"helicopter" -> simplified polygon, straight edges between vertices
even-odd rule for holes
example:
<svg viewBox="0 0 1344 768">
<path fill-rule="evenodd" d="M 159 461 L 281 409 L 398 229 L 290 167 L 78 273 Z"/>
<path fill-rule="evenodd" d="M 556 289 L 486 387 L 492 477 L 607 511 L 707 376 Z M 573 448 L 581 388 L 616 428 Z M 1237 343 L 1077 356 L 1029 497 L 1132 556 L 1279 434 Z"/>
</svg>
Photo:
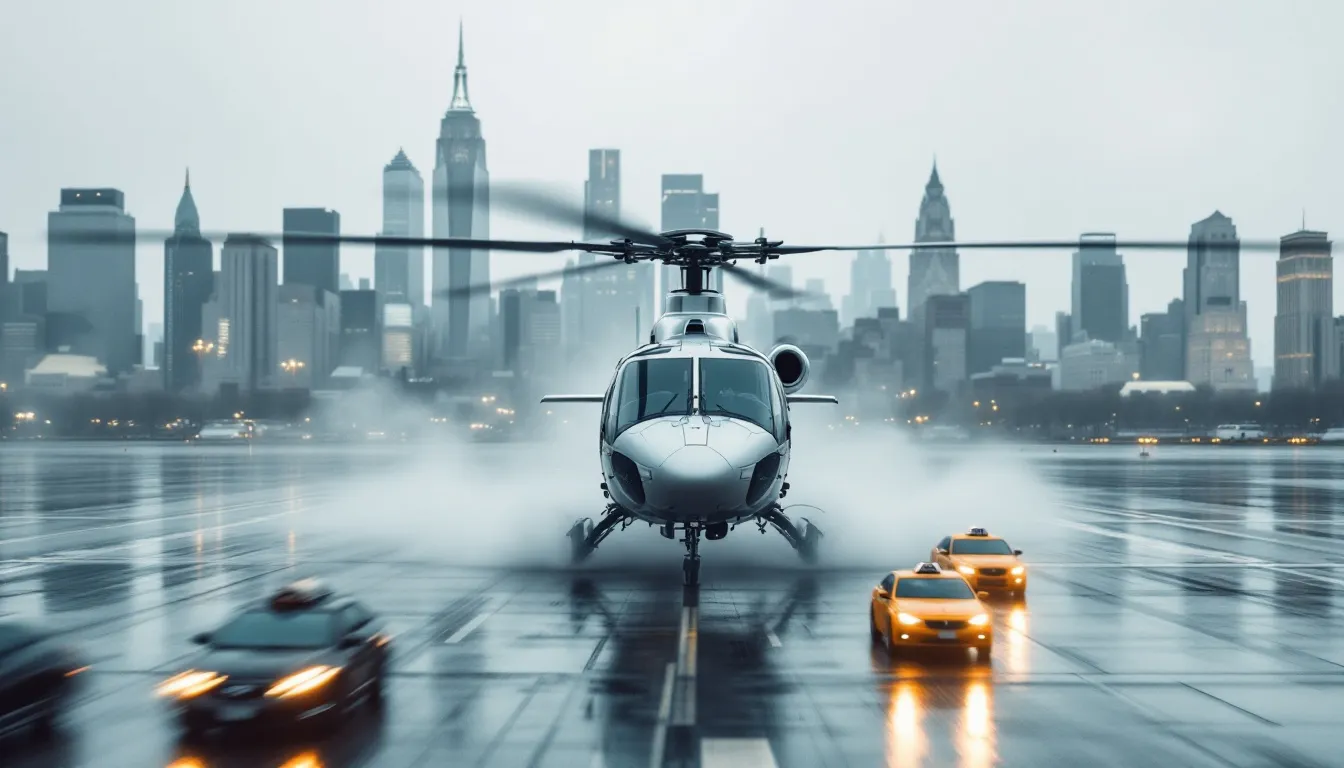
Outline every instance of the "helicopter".
<svg viewBox="0 0 1344 768">
<path fill-rule="evenodd" d="M 823 532 L 807 518 L 790 519 L 779 502 L 789 493 L 788 473 L 793 436 L 789 413 L 792 405 L 839 402 L 835 396 L 799 393 L 810 375 L 810 359 L 796 345 L 778 344 L 765 354 L 743 343 L 721 293 L 708 287 L 713 269 L 779 299 L 809 295 L 737 265 L 739 259 L 763 264 L 783 256 L 828 251 L 910 251 L 918 249 L 963 249 L 1048 250 L 1089 247 L 1081 240 L 952 241 L 850 245 L 791 245 L 764 237 L 740 242 L 727 233 L 705 229 L 683 229 L 656 233 L 522 186 L 491 186 L 492 207 L 502 204 L 541 219 L 572 224 L 616 237 L 606 242 L 508 240 L 290 232 L 252 236 L 298 244 L 340 244 L 542 253 L 588 252 L 613 258 L 489 283 L 463 285 L 450 273 L 450 286 L 435 295 L 452 299 L 637 263 L 659 263 L 679 268 L 682 287 L 668 291 L 665 312 L 653 322 L 646 342 L 620 359 L 604 394 L 546 394 L 541 402 L 600 404 L 599 433 L 600 488 L 606 502 L 597 522 L 582 517 L 568 529 L 573 563 L 584 562 L 611 533 L 640 520 L 659 527 L 662 537 L 674 540 L 682 532 L 684 585 L 699 586 L 700 539 L 719 540 L 741 524 L 754 523 L 762 533 L 773 526 L 805 562 L 815 562 Z M 134 241 L 136 233 L 83 232 L 49 233 L 52 237 L 76 242 Z M 1110 247 L 1149 250 L 1186 250 L 1187 241 L 1110 241 Z M 1276 250 L 1277 242 L 1239 242 L 1242 250 Z M 227 233 L 201 234 L 202 239 L 222 239 Z"/>
</svg>

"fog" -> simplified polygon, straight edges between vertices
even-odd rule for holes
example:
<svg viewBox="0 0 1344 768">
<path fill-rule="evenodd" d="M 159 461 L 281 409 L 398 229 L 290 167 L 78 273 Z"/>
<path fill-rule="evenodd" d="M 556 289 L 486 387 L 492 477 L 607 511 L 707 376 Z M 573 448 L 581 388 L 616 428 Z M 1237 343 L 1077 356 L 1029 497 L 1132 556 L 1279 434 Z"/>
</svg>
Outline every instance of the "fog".
<svg viewBox="0 0 1344 768">
<path fill-rule="evenodd" d="M 388 469 L 339 482 L 339 492 L 308 524 L 316 532 L 393 548 L 400 559 L 441 562 L 444 566 L 542 568 L 569 568 L 568 528 L 581 517 L 599 518 L 603 509 L 596 425 L 598 406 L 591 404 L 552 405 L 553 428 L 543 439 L 515 442 L 476 442 L 463 430 L 446 431 L 440 440 L 397 447 L 399 459 Z M 888 426 L 833 428 L 830 423 L 843 423 L 842 405 L 795 405 L 794 451 L 788 479 L 792 487 L 783 503 L 791 517 L 808 517 L 824 531 L 819 567 L 905 567 L 926 557 L 937 539 L 976 524 L 1012 540 L 1048 524 L 1057 495 L 1017 446 L 1002 445 L 938 446 L 912 442 Z M 806 568 L 781 536 L 770 526 L 763 535 L 749 522 L 734 529 L 724 541 L 702 541 L 703 579 L 712 579 L 716 571 L 743 567 Z M 613 532 L 581 568 L 593 570 L 651 568 L 679 572 L 684 545 L 661 538 L 656 528 L 641 521 Z M 376 402 L 381 411 L 397 410 L 387 396 Z M 428 418 L 420 408 L 407 405 L 404 411 L 419 419 Z"/>
</svg>

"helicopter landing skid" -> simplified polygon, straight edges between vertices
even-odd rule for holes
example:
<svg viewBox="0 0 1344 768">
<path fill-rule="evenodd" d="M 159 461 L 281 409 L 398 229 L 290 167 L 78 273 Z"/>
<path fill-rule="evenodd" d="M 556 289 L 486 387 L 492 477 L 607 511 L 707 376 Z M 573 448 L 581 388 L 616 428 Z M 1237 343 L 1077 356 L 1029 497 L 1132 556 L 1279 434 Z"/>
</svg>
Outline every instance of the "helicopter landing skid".
<svg viewBox="0 0 1344 768">
<path fill-rule="evenodd" d="M 631 520 L 630 516 L 616 504 L 609 504 L 604 511 L 603 516 L 595 526 L 590 517 L 577 520 L 567 534 L 571 541 L 571 563 L 576 564 L 585 560 L 614 529 L 618 524 Z"/>
<path fill-rule="evenodd" d="M 763 534 L 767 523 L 780 532 L 804 561 L 810 564 L 816 562 L 820 541 L 823 535 L 819 528 L 808 519 L 799 517 L 799 523 L 794 523 L 783 511 L 780 506 L 774 505 L 758 515 L 758 524 Z"/>
</svg>

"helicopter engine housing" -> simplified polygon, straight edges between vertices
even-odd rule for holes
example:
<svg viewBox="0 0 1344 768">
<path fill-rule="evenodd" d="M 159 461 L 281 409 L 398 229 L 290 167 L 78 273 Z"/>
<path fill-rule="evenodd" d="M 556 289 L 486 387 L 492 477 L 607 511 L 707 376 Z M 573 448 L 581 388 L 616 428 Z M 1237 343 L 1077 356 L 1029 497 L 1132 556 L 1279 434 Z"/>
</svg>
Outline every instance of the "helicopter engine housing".
<svg viewBox="0 0 1344 768">
<path fill-rule="evenodd" d="M 791 344 L 783 344 L 775 347 L 769 354 L 769 361 L 776 371 L 787 394 L 793 394 L 800 390 L 808 380 L 810 372 L 810 361 L 801 349 Z"/>
</svg>

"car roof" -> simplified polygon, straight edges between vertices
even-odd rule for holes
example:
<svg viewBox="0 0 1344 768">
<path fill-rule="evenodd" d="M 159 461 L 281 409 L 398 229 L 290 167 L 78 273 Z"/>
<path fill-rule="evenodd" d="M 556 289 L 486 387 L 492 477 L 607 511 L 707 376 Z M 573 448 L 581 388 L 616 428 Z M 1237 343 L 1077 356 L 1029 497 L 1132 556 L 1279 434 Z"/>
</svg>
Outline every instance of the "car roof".
<svg viewBox="0 0 1344 768">
<path fill-rule="evenodd" d="M 1003 537 L 995 535 L 975 535 L 964 533 L 960 534 L 953 534 L 950 538 L 953 540 L 967 540 L 971 539 L 976 540 L 1003 540 Z"/>
<path fill-rule="evenodd" d="M 955 571 L 945 570 L 938 573 L 917 573 L 912 569 L 892 571 L 897 579 L 907 578 L 924 579 L 953 578 L 962 578 Z"/>
</svg>

